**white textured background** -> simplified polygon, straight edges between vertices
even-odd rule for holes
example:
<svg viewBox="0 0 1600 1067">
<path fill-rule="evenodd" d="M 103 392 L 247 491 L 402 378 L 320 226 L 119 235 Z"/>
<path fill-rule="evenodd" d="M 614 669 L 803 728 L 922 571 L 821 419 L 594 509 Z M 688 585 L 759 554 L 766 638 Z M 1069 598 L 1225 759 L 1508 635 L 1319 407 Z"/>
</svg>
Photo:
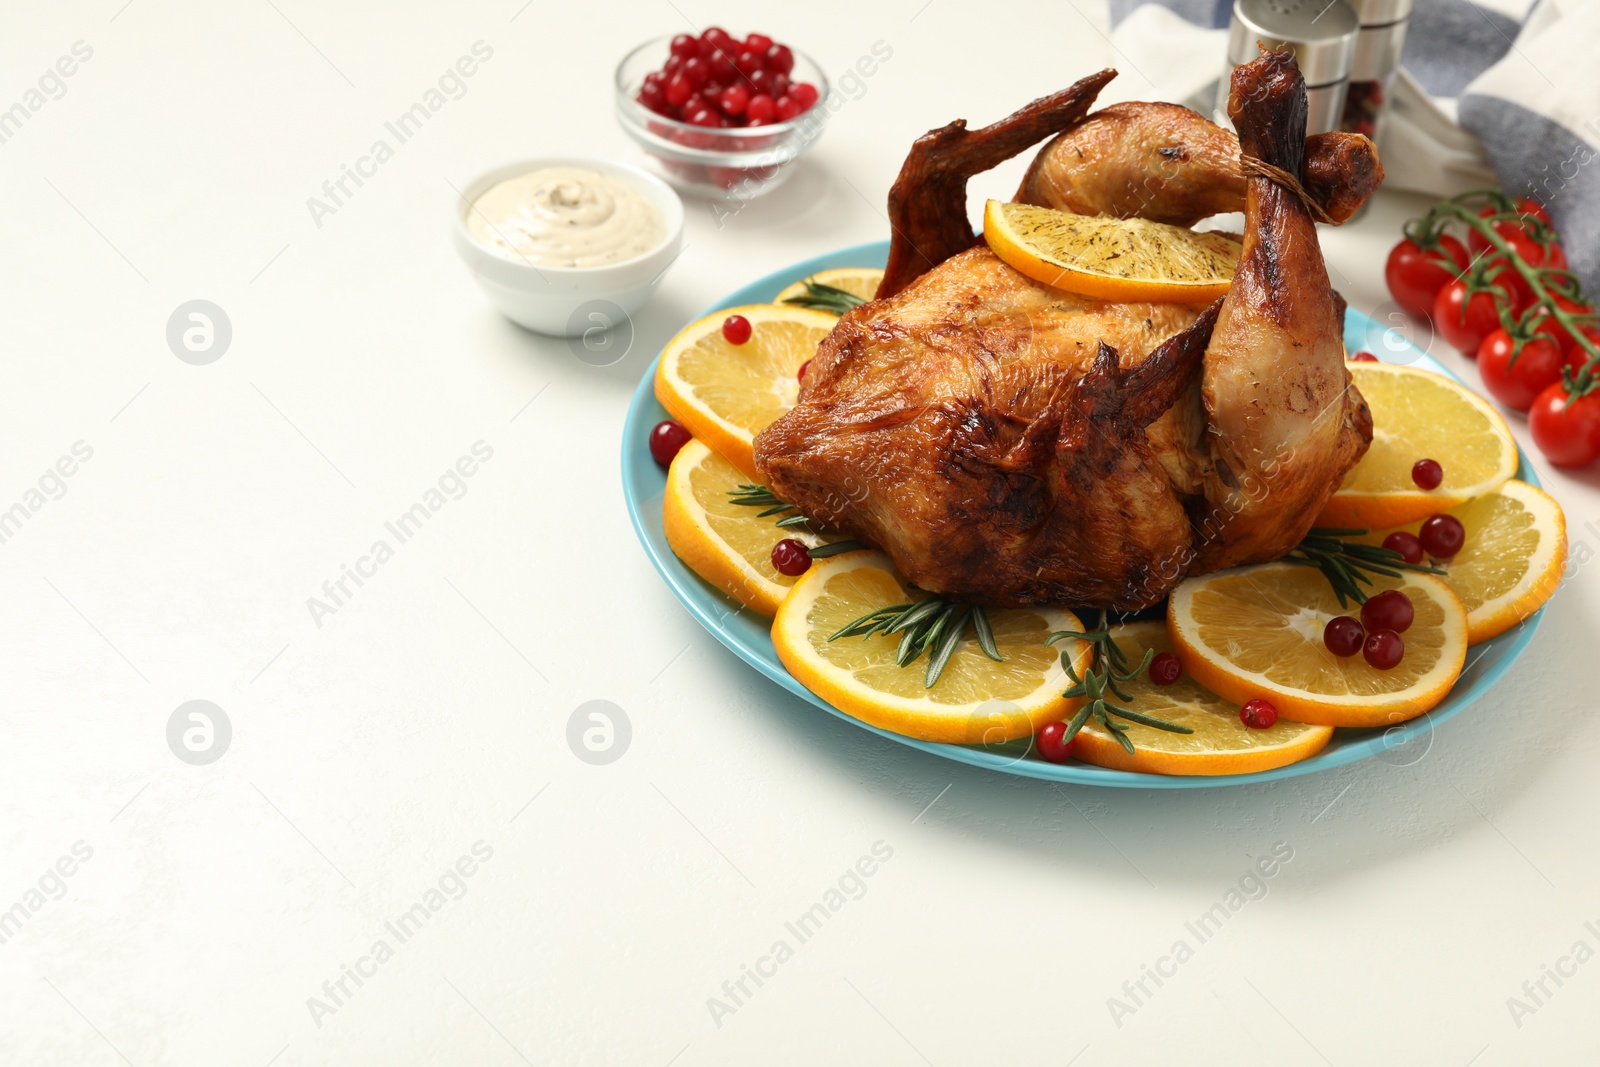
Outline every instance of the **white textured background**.
<svg viewBox="0 0 1600 1067">
<path fill-rule="evenodd" d="M 94 455 L 0 550 L 0 911 L 19 902 L 77 841 L 93 855 L 0 949 L 0 1063 L 29 1065 L 666 1064 L 1573 1063 L 1593 1053 L 1600 964 L 1587 963 L 1518 1027 L 1506 1002 L 1600 925 L 1595 837 L 1595 578 L 1579 567 L 1528 654 L 1487 700 L 1438 730 L 1426 752 L 1262 787 L 1160 794 L 1063 788 L 975 771 L 877 739 L 787 696 L 737 662 L 679 608 L 633 541 L 617 484 L 619 433 L 629 394 L 659 345 L 702 307 L 750 279 L 805 257 L 884 236 L 881 201 L 912 136 L 959 115 L 982 123 L 1110 63 L 1097 6 L 945 0 L 767 5 L 695 2 L 319 5 L 297 0 L 8 4 L 0 40 L 0 109 L 81 39 L 94 55 L 0 150 L 0 294 L 5 386 L 0 392 L 0 510 L 81 439 Z M 775 33 L 839 73 L 881 39 L 895 54 L 839 114 L 791 184 L 719 227 L 703 205 L 689 204 L 688 250 L 643 314 L 632 354 L 603 371 L 504 322 L 484 303 L 447 244 L 451 184 L 510 157 L 565 151 L 633 158 L 611 115 L 610 71 L 625 48 L 687 21 Z M 480 38 L 495 52 L 452 103 L 319 229 L 304 204 Z M 479 439 L 495 453 L 453 502 L 319 629 L 304 604 Z M 706 1005 L 879 840 L 894 851 L 866 888 L 719 1027 Z M 466 887 L 318 1027 L 306 1005 L 479 840 L 494 850 Z M 1421 202 L 1381 198 L 1364 220 L 1325 239 L 1337 284 L 1359 309 L 1383 304 L 1382 254 Z M 168 716 L 187 699 L 216 701 L 233 722 L 232 748 L 209 767 L 180 763 L 164 740 Z M 632 747 L 609 767 L 582 764 L 565 743 L 567 716 L 589 699 L 614 700 L 633 722 Z M 173 308 L 200 297 L 226 309 L 234 341 L 211 366 L 180 363 L 163 336 Z M 1281 841 L 1294 857 L 1204 946 L 1185 929 Z M 1196 953 L 1119 1027 L 1106 1003 L 1182 937 Z M 1579 542 L 1600 548 L 1594 480 L 1552 476 Z M 974 188 L 974 196 L 1009 193 L 1020 163 Z M 1141 78 L 1127 70 L 1115 95 L 1140 97 Z"/>
</svg>

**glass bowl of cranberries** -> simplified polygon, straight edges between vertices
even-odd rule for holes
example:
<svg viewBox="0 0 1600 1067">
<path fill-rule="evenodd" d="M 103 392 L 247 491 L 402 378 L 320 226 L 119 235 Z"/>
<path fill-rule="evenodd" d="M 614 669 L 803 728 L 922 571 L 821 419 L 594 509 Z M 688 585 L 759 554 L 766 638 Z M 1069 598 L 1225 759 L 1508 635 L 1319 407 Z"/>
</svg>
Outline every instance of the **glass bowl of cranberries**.
<svg viewBox="0 0 1600 1067">
<path fill-rule="evenodd" d="M 791 164 L 818 139 L 827 118 L 828 79 L 814 61 L 789 46 L 757 32 L 739 39 L 713 26 L 698 34 L 655 38 L 633 50 L 621 61 L 615 76 L 617 114 L 623 129 L 642 147 L 655 171 L 679 190 L 708 199 L 744 202 L 775 188 L 790 176 Z"/>
</svg>

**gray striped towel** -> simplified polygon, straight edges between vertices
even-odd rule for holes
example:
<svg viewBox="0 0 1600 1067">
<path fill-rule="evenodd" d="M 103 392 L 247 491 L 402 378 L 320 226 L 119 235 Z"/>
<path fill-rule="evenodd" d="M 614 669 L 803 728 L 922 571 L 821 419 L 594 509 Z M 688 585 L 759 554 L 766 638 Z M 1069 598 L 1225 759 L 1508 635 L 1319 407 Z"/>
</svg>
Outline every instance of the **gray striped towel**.
<svg viewBox="0 0 1600 1067">
<path fill-rule="evenodd" d="M 1445 196 L 1494 183 L 1513 195 L 1528 195 L 1544 204 L 1559 231 L 1571 265 L 1591 292 L 1600 290 L 1600 0 L 1415 0 L 1390 118 L 1379 145 L 1390 186 Z M 1120 89 L 1125 94 L 1192 103 L 1206 99 L 1206 81 L 1222 69 L 1232 0 L 1110 0 L 1113 47 L 1136 75 Z"/>
</svg>

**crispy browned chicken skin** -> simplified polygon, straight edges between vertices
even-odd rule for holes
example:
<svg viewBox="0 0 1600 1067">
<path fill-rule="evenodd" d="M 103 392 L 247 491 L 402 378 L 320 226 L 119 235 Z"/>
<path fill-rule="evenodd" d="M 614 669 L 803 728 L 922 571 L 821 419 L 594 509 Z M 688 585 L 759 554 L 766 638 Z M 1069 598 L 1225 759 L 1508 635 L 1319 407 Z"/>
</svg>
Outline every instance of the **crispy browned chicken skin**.
<svg viewBox="0 0 1600 1067">
<path fill-rule="evenodd" d="M 886 550 L 911 580 L 927 590 L 992 605 L 1052 604 L 1129 609 L 1157 603 L 1183 575 L 1280 556 L 1296 544 L 1370 439 L 1370 418 L 1344 367 L 1339 302 L 1329 285 L 1313 222 L 1299 198 L 1262 177 L 1243 177 L 1231 136 L 1193 113 L 1160 105 L 1124 105 L 1084 117 L 1108 74 L 1103 72 L 981 131 L 957 123 L 919 139 L 889 198 L 895 237 L 880 298 L 845 315 L 807 369 L 797 406 L 756 438 L 755 461 L 775 492 L 808 514 Z M 964 204 L 967 177 L 1065 128 L 1037 159 L 1022 190 L 1084 210 L 1183 220 L 1242 206 L 1247 217 L 1240 266 L 1228 296 L 1211 307 L 1095 301 L 1033 282 L 972 241 Z M 1230 109 L 1246 152 L 1291 174 L 1304 173 L 1304 85 L 1292 57 L 1269 53 L 1235 71 Z M 1382 177 L 1368 143 L 1344 137 L 1322 142 L 1330 161 L 1311 196 L 1349 213 Z M 1181 167 L 1127 195 L 1141 162 L 1174 142 L 1192 149 Z M 1072 175 L 1077 144 L 1093 144 L 1081 174 Z M 1120 162 L 1110 127 L 1126 128 Z"/>
</svg>

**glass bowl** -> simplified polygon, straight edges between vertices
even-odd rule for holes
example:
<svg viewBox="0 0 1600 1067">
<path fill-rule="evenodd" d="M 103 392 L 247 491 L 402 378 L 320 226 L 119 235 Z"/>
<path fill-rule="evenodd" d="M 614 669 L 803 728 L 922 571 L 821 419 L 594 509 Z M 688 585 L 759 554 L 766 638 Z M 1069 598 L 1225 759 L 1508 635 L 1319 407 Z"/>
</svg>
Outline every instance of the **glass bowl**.
<svg viewBox="0 0 1600 1067">
<path fill-rule="evenodd" d="M 827 121 L 830 84 L 822 69 L 808 56 L 793 48 L 794 65 L 790 80 L 810 82 L 818 90 L 818 100 L 810 109 L 790 120 L 751 128 L 708 128 L 674 120 L 651 111 L 636 99 L 646 75 L 662 67 L 670 53 L 670 36 L 660 36 L 637 47 L 621 60 L 615 76 L 617 118 L 624 131 L 643 148 L 650 168 L 680 191 L 710 200 L 746 201 L 770 191 L 788 178 L 792 163 L 815 143 Z"/>
</svg>

